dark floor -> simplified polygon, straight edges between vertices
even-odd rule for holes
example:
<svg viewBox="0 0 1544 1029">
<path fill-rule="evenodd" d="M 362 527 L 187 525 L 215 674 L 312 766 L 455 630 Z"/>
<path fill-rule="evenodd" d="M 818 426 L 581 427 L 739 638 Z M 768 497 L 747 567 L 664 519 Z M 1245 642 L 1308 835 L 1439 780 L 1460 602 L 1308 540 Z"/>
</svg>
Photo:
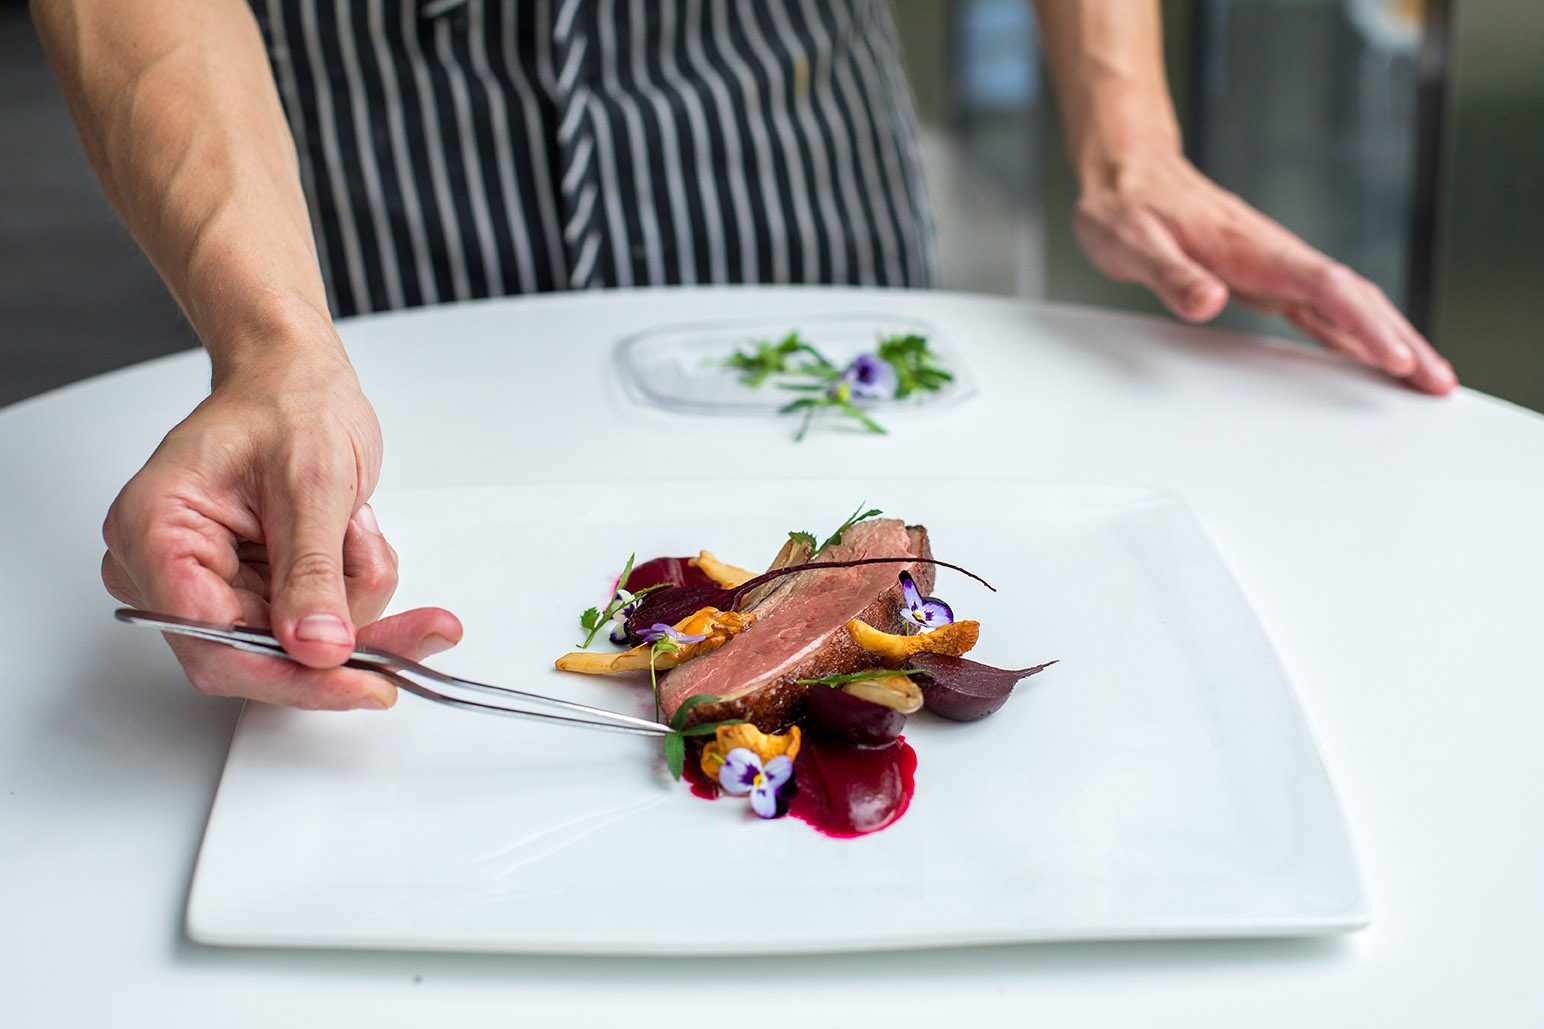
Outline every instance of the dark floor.
<svg viewBox="0 0 1544 1029">
<path fill-rule="evenodd" d="M 155 273 L 102 196 L 28 20 L 24 3 L 0 2 L 0 200 L 0 406 L 75 380 L 154 356 L 197 345 L 197 341 Z"/>
</svg>

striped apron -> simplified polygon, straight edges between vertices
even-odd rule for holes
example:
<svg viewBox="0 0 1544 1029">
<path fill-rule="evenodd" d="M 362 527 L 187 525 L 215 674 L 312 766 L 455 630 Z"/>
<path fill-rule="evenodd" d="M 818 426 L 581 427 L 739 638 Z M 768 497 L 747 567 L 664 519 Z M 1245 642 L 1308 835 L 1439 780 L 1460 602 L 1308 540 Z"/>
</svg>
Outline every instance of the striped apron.
<svg viewBox="0 0 1544 1029">
<path fill-rule="evenodd" d="M 302 175 L 334 314 L 343 315 L 505 294 L 615 286 L 742 282 L 928 285 L 935 281 L 934 228 L 921 174 L 915 117 L 886 0 L 252 0 L 300 155 Z"/>
</svg>

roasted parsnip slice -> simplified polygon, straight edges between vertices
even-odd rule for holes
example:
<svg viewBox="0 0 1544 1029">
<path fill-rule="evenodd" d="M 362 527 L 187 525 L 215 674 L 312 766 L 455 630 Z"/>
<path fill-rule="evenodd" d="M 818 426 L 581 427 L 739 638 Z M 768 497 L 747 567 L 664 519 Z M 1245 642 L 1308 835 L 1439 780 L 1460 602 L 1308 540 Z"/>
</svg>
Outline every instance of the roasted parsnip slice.
<svg viewBox="0 0 1544 1029">
<path fill-rule="evenodd" d="M 725 612 L 707 606 L 673 626 L 678 632 L 688 635 L 707 635 L 705 640 L 684 645 L 678 652 L 663 653 L 654 659 L 653 667 L 657 671 L 669 670 L 694 657 L 718 648 L 756 620 L 756 615 L 742 612 Z M 558 670 L 589 674 L 608 674 L 649 669 L 652 645 L 645 643 L 624 652 L 611 654 L 585 651 L 572 652 L 557 659 L 555 666 Z"/>
</svg>

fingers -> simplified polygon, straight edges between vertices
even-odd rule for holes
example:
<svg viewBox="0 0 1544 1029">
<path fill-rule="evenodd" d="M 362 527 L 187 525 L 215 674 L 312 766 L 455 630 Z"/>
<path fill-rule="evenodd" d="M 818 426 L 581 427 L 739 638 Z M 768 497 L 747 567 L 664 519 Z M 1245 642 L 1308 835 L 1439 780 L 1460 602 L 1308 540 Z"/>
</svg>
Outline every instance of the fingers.
<svg viewBox="0 0 1544 1029">
<path fill-rule="evenodd" d="M 334 667 L 348 658 L 355 640 L 344 568 L 343 541 L 350 523 L 357 481 L 326 454 L 315 456 L 310 466 L 291 471 L 265 506 L 264 528 L 271 572 L 270 625 L 287 652 L 304 664 L 314 668 Z"/>
<path fill-rule="evenodd" d="M 1159 230 L 1145 235 L 1141 240 L 1142 248 L 1138 253 L 1142 264 L 1141 280 L 1176 317 L 1195 323 L 1208 321 L 1221 313 L 1229 300 L 1229 289 L 1223 281 L 1186 255 L 1169 233 Z"/>
<path fill-rule="evenodd" d="M 241 696 L 261 701 L 309 709 L 333 710 L 390 708 L 396 701 L 397 690 L 389 680 L 371 672 L 345 668 L 313 669 L 281 659 L 239 652 L 222 645 L 179 636 L 167 637 L 194 686 L 208 695 Z M 361 641 L 419 660 L 449 648 L 461 639 L 461 623 L 446 610 L 427 608 L 403 613 L 360 630 Z"/>
<path fill-rule="evenodd" d="M 1205 322 L 1220 313 L 1228 302 L 1229 288 L 1222 279 L 1188 255 L 1162 221 L 1144 213 L 1125 210 L 1116 215 L 1086 206 L 1079 211 L 1076 228 L 1084 250 L 1099 269 L 1117 281 L 1136 282 L 1148 287 L 1175 316 L 1190 322 Z"/>
<path fill-rule="evenodd" d="M 1316 339 L 1422 391 L 1439 394 L 1450 392 L 1458 384 L 1451 367 L 1430 345 L 1377 286 L 1349 268 L 1325 256 L 1276 223 L 1251 210 L 1243 218 L 1246 229 L 1234 233 L 1227 262 L 1235 268 L 1235 294 L 1255 306 L 1281 313 L 1289 322 Z"/>
<path fill-rule="evenodd" d="M 1307 305 L 1290 305 L 1282 314 L 1285 319 L 1296 328 L 1330 348 L 1346 353 L 1356 359 L 1378 368 L 1378 363 L 1367 351 L 1361 340 L 1328 321 Z M 1437 395 L 1446 394 L 1456 387 L 1457 381 L 1450 365 L 1423 340 L 1418 338 L 1410 345 L 1416 363 L 1411 372 L 1401 378 L 1414 389 Z"/>
<path fill-rule="evenodd" d="M 382 534 L 370 504 L 365 504 L 354 514 L 344 535 L 342 550 L 345 585 L 353 625 L 364 626 L 378 619 L 388 604 L 397 587 L 397 556 Z"/>
</svg>

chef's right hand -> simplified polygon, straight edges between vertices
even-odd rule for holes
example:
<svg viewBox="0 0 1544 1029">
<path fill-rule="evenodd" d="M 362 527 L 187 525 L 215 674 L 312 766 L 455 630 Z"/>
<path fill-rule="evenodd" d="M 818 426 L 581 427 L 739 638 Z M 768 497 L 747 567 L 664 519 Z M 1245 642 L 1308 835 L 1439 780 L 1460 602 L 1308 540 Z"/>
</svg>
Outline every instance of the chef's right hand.
<svg viewBox="0 0 1544 1029">
<path fill-rule="evenodd" d="M 114 501 L 104 526 L 103 580 L 112 596 L 135 607 L 215 623 L 270 627 L 298 664 L 181 636 L 167 636 L 190 681 L 202 692 L 309 708 L 388 708 L 396 701 L 396 687 L 373 673 L 339 667 L 359 641 L 417 659 L 449 648 L 461 639 L 460 621 L 443 608 L 416 609 L 376 622 L 397 586 L 397 559 L 366 502 L 378 479 L 382 447 L 378 423 L 340 344 L 296 350 L 275 349 L 217 377 L 209 397 L 170 433 Z"/>
</svg>

